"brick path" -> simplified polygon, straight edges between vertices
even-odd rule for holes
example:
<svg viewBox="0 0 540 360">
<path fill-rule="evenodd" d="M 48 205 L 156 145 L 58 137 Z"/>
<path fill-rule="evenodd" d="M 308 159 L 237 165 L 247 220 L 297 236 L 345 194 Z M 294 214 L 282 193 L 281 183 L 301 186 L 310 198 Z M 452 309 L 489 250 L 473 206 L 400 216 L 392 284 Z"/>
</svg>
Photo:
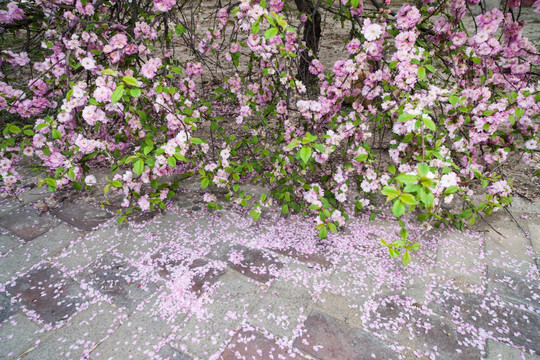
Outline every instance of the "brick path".
<svg viewBox="0 0 540 360">
<path fill-rule="evenodd" d="M 539 359 L 540 347 L 540 283 L 536 261 L 540 245 L 540 202 L 518 201 L 511 214 L 531 236 L 522 233 L 506 213 L 496 214 L 490 221 L 503 237 L 481 223 L 474 232 L 460 233 L 450 230 L 433 230 L 407 270 L 386 256 L 377 239 L 390 235 L 397 226 L 390 220 L 351 222 L 345 231 L 322 244 L 301 219 L 279 220 L 277 214 L 267 212 L 262 223 L 254 224 L 234 208 L 211 213 L 203 209 L 199 194 L 181 193 L 170 211 L 141 219 L 135 224 L 118 226 L 114 215 L 82 199 L 67 200 L 49 214 L 40 214 L 31 205 L 45 196 L 39 188 L 25 194 L 23 204 L 7 198 L 0 208 L 0 226 L 4 229 L 0 238 L 0 359 L 77 359 L 83 357 L 100 359 L 191 358 L 250 359 L 391 359 L 427 358 L 454 359 Z"/>
</svg>

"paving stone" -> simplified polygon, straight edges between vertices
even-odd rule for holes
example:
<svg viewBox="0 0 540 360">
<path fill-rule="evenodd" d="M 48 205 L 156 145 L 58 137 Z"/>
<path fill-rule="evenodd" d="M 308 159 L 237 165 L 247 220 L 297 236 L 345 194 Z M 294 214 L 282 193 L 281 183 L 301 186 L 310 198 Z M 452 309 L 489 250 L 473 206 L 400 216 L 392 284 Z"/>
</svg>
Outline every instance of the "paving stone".
<svg viewBox="0 0 540 360">
<path fill-rule="evenodd" d="M 235 262 L 230 262 L 230 252 L 223 255 L 222 259 L 228 262 L 228 266 L 242 274 L 260 282 L 265 283 L 276 277 L 276 273 L 284 266 L 275 256 L 257 249 L 250 248 L 242 246 L 233 246 L 230 250 L 240 254 L 242 259 Z"/>
<path fill-rule="evenodd" d="M 305 287 L 292 285 L 289 280 L 279 279 L 273 282 L 271 287 L 252 310 L 248 318 L 248 322 L 255 327 L 262 327 L 274 335 L 283 338 L 293 338 L 295 329 L 304 320 L 300 317 L 306 317 L 311 301 L 311 296 Z"/>
<path fill-rule="evenodd" d="M 540 311 L 540 281 L 529 280 L 525 280 L 524 277 L 509 271 L 494 267 L 489 267 L 488 272 L 489 279 L 488 286 L 488 291 L 494 291 L 500 296 L 517 304 L 526 303 L 535 307 Z"/>
<path fill-rule="evenodd" d="M 156 360 L 191 360 L 191 358 L 183 353 L 173 348 L 168 344 L 165 344 L 167 345 L 163 346 L 155 357 Z"/>
<path fill-rule="evenodd" d="M 518 272 L 525 273 L 529 272 L 532 268 L 536 268 L 534 261 L 528 249 L 531 245 L 530 241 L 508 216 L 496 222 L 492 223 L 492 226 L 503 235 L 501 236 L 491 229 L 486 234 L 485 251 L 486 257 L 490 262 L 494 266 Z"/>
<path fill-rule="evenodd" d="M 52 194 L 48 189 L 46 186 L 38 187 L 37 186 L 23 193 L 18 195 L 20 200 L 25 204 L 33 203 L 42 200 L 51 196 Z"/>
<path fill-rule="evenodd" d="M 208 288 L 217 283 L 220 278 L 226 273 L 225 269 L 210 268 L 206 267 L 208 265 L 208 261 L 201 259 L 197 259 L 188 267 L 192 270 L 200 269 L 201 271 L 197 273 L 192 280 L 193 284 L 190 290 L 195 293 L 199 296 L 208 289 Z"/>
<path fill-rule="evenodd" d="M 246 280 L 242 275 L 229 270 L 219 281 L 219 286 L 211 296 L 205 307 L 206 315 L 205 319 L 192 316 L 186 321 L 176 333 L 176 337 L 170 343 L 173 348 L 193 356 L 201 358 L 207 358 L 219 351 L 229 342 L 233 335 L 231 331 L 237 328 L 245 312 L 249 312 L 260 298 L 262 291 L 261 287 Z"/>
<path fill-rule="evenodd" d="M 11 297 L 9 297 L 5 294 L 4 293 L 0 293 L 0 323 L 7 319 L 12 315 L 18 311 L 19 307 L 16 303 L 12 303 L 11 301 Z"/>
<path fill-rule="evenodd" d="M 16 248 L 20 246 L 22 243 L 18 238 L 13 235 L 9 234 L 0 234 L 0 257 L 1 257 L 5 254 L 11 250 Z"/>
<path fill-rule="evenodd" d="M 10 284 L 6 288 L 7 292 L 19 299 L 20 304 L 24 305 L 27 309 L 35 311 L 44 322 L 55 324 L 64 320 L 75 313 L 78 307 L 82 305 L 85 301 L 82 296 L 82 291 L 78 284 L 72 279 L 64 277 L 62 273 L 56 268 L 48 266 L 41 266 L 34 269 Z"/>
<path fill-rule="evenodd" d="M 511 347 L 504 343 L 498 342 L 492 340 L 488 340 L 487 344 L 488 354 L 485 360 L 511 360 L 515 359 L 532 360 L 540 360 L 540 356 L 532 354 L 528 351 L 524 351 Z"/>
<path fill-rule="evenodd" d="M 0 216 L 7 214 L 12 211 L 25 205 L 21 202 L 11 197 L 9 197 L 0 200 Z"/>
<path fill-rule="evenodd" d="M 26 241 L 30 241 L 43 234 L 56 225 L 58 224 L 49 215 L 41 215 L 35 210 L 28 206 L 20 208 L 16 209 L 0 218 L 0 226 L 2 226 Z"/>
<path fill-rule="evenodd" d="M 373 335 L 361 330 L 351 328 L 331 317 L 317 311 L 312 311 L 305 323 L 305 333 L 294 341 L 294 346 L 306 353 L 319 359 L 341 359 L 345 360 L 354 359 L 397 359 L 398 355 L 383 341 Z"/>
<path fill-rule="evenodd" d="M 104 295 L 110 298 L 113 304 L 119 307 L 124 308 L 131 314 L 141 300 L 148 298 L 155 288 L 146 290 L 139 286 L 140 282 L 138 280 L 136 270 L 132 267 L 124 260 L 110 254 L 106 254 L 88 267 L 81 274 L 77 275 L 79 279 Z"/>
<path fill-rule="evenodd" d="M 100 344 L 92 353 L 93 357 L 98 358 L 123 360 L 132 358 L 136 359 L 141 358 L 155 358 L 155 350 L 160 342 L 164 340 L 171 331 L 167 323 L 158 316 L 149 314 L 148 307 L 135 313 L 127 319 L 121 326 L 116 329 L 112 335 Z"/>
<path fill-rule="evenodd" d="M 523 346 L 540 353 L 540 315 L 535 313 L 512 306 L 508 303 L 485 298 L 481 295 L 473 294 L 466 294 L 449 290 L 437 290 L 436 293 L 443 301 L 438 301 L 430 304 L 430 308 L 437 313 L 450 319 L 457 323 L 465 322 L 473 326 L 478 329 L 480 328 L 487 332 L 492 332 L 492 336 L 500 341 L 513 343 L 518 346 Z"/>
<path fill-rule="evenodd" d="M 446 321 L 435 315 L 427 315 L 407 299 L 396 296 L 390 296 L 377 299 L 373 302 L 379 305 L 372 310 L 371 320 L 369 327 L 372 331 L 397 341 L 401 344 L 408 345 L 417 351 L 421 351 L 425 356 L 438 356 L 442 359 L 452 359 L 467 360 L 480 358 L 480 351 L 471 344 L 466 341 L 467 336 L 458 333 L 454 327 L 450 325 L 450 321 Z"/>
<path fill-rule="evenodd" d="M 530 219 L 528 223 L 528 226 L 530 234 L 530 238 L 533 248 L 536 252 L 537 259 L 537 264 L 538 264 L 540 252 L 540 217 L 538 216 Z"/>
<path fill-rule="evenodd" d="M 60 224 L 47 232 L 22 246 L 20 246 L 4 256 L 0 258 L 0 284 L 11 280 L 19 274 L 26 271 L 41 261 L 49 259 L 54 255 L 57 254 L 73 240 L 79 238 L 82 234 L 66 224 Z"/>
<path fill-rule="evenodd" d="M 438 248 L 437 259 L 437 267 L 436 272 L 438 276 L 442 276 L 445 280 L 449 280 L 459 285 L 462 289 L 466 290 L 475 287 L 479 287 L 483 286 L 483 273 L 485 266 L 479 259 L 481 248 L 481 243 L 478 239 L 467 237 L 457 231 L 453 230 L 441 234 L 445 239 Z"/>
<path fill-rule="evenodd" d="M 82 201 L 72 202 L 70 201 L 62 203 L 61 207 L 52 210 L 51 213 L 60 219 L 73 226 L 86 231 L 90 231 L 113 217 L 113 215 L 106 211 L 98 207 L 94 206 Z"/>
<path fill-rule="evenodd" d="M 55 258 L 55 264 L 68 273 L 77 273 L 87 266 L 115 248 L 120 246 L 134 237 L 132 229 L 122 228 L 115 226 L 105 228 L 101 228 L 85 235 L 81 240 L 69 246 L 60 254 Z"/>
<path fill-rule="evenodd" d="M 40 326 L 34 322 L 30 320 L 22 313 L 17 313 L 8 320 L 0 325 L 0 359 L 15 359 L 34 346 L 36 341 L 42 336 Z"/>
<path fill-rule="evenodd" d="M 60 329 L 47 333 L 43 338 L 40 344 L 21 359 L 25 360 L 62 359 L 78 359 L 87 358 L 91 351 L 112 332 L 120 325 L 119 320 L 121 316 L 120 312 L 110 305 L 104 302 L 90 304 L 86 309 L 82 310 L 76 314 L 65 324 Z"/>
<path fill-rule="evenodd" d="M 293 359 L 302 360 L 306 358 L 301 355 L 294 353 L 292 349 L 283 349 L 273 341 L 254 331 L 245 331 L 239 330 L 224 352 L 219 357 L 220 360 L 261 359 L 280 359 L 284 360 Z"/>
<path fill-rule="evenodd" d="M 332 264 L 328 259 L 323 253 L 302 253 L 294 248 L 290 247 L 288 248 L 275 248 L 277 249 L 272 248 L 271 250 L 279 254 L 286 256 L 291 257 L 301 262 L 306 263 L 311 265 L 315 265 L 317 264 L 323 267 L 330 267 Z"/>
</svg>

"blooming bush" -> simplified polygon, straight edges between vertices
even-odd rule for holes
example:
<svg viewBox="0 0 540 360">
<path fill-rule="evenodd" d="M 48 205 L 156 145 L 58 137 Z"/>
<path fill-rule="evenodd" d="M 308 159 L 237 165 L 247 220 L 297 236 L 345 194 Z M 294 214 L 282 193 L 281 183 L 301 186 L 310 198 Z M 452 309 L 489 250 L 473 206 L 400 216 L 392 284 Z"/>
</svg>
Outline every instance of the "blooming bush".
<svg viewBox="0 0 540 360">
<path fill-rule="evenodd" d="M 135 209 L 147 211 L 165 207 L 181 180 L 197 175 L 203 189 L 214 186 L 228 190 L 228 197 L 245 206 L 251 198 L 240 186 L 246 182 L 264 184 L 271 192 L 260 196 L 250 214 L 256 220 L 273 201 L 279 203 L 283 214 L 300 211 L 313 217 L 321 239 L 338 230 L 353 211 L 380 211 L 376 196 L 383 193 L 393 214 L 400 219 L 402 240 L 386 244 L 392 256 L 402 256 L 405 265 L 419 244 L 409 237 L 402 217 L 409 211 L 428 224 L 452 223 L 460 228 L 510 203 L 513 188 L 503 172 L 511 157 L 538 168 L 538 116 L 540 108 L 539 53 L 522 33 L 521 0 L 509 0 L 503 10 L 483 10 L 471 19 L 473 28 L 463 22 L 478 0 L 423 1 L 417 6 L 404 4 L 397 13 L 390 11 L 389 2 L 371 10 L 359 0 L 325 1 L 311 4 L 311 13 L 302 13 L 279 0 L 230 2 L 214 9 L 205 2 L 181 0 L 62 0 L 26 2 L 0 2 L 0 16 L 3 50 L 1 54 L 0 107 L 5 124 L 0 163 L 3 194 L 15 193 L 21 177 L 17 170 L 22 159 L 38 166 L 44 175 L 39 182 L 53 190 L 73 189 L 81 191 L 95 186 L 96 178 L 88 172 L 95 167 L 109 167 L 114 174 L 103 189 L 106 195 L 122 195 L 125 216 Z M 352 28 L 351 39 L 346 42 L 347 55 L 327 69 L 300 35 L 320 12 L 327 11 Z M 309 61 L 309 77 L 298 73 L 300 62 Z M 203 197 L 211 208 L 221 207 L 212 194 Z M 538 12 L 540 1 L 532 4 Z"/>
</svg>

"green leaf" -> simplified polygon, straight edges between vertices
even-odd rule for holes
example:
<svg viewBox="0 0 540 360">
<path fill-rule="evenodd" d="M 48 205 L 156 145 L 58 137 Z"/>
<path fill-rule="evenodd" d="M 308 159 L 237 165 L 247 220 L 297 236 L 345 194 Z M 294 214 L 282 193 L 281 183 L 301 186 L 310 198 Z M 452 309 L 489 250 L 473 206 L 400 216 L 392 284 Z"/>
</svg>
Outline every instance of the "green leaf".
<svg viewBox="0 0 540 360">
<path fill-rule="evenodd" d="M 184 34 L 187 30 L 186 29 L 183 25 L 179 24 L 177 25 L 176 25 L 175 29 L 175 33 L 179 35 L 180 35 Z"/>
<path fill-rule="evenodd" d="M 140 175 L 143 173 L 145 166 L 144 161 L 140 158 L 139 158 L 134 162 L 133 166 L 133 170 L 135 174 Z"/>
<path fill-rule="evenodd" d="M 428 174 L 429 170 L 429 166 L 427 164 L 423 163 L 419 163 L 418 165 L 417 163 L 418 172 L 420 175 L 421 176 L 426 176 Z"/>
<path fill-rule="evenodd" d="M 40 123 L 40 124 L 36 126 L 36 131 L 38 131 L 44 128 L 49 126 L 49 124 L 47 123 Z"/>
<path fill-rule="evenodd" d="M 194 144 L 202 144 L 204 141 L 202 139 L 198 138 L 190 138 L 190 141 Z"/>
<path fill-rule="evenodd" d="M 332 232 L 337 233 L 337 228 L 335 224 L 333 223 L 328 223 L 328 227 Z"/>
<path fill-rule="evenodd" d="M 74 183 L 73 181 L 73 187 L 74 189 L 79 191 L 82 190 L 82 186 L 80 182 L 75 181 Z"/>
<path fill-rule="evenodd" d="M 119 188 L 123 187 L 122 186 L 121 182 L 117 180 L 115 180 L 111 183 L 114 187 Z"/>
<path fill-rule="evenodd" d="M 267 29 L 264 34 L 265 39 L 267 39 L 267 40 L 272 38 L 278 34 L 278 29 L 276 27 L 272 27 L 268 29 Z"/>
<path fill-rule="evenodd" d="M 414 196 L 410 194 L 406 193 L 403 193 L 400 197 L 399 199 L 405 204 L 410 205 L 416 205 L 417 203 Z"/>
<path fill-rule="evenodd" d="M 137 79 L 131 76 L 124 76 L 122 79 L 125 83 L 131 86 L 137 87 L 141 86 L 140 85 Z"/>
<path fill-rule="evenodd" d="M 422 120 L 425 126 L 429 129 L 435 132 L 436 130 L 437 132 L 437 128 L 435 124 L 431 119 L 424 117 L 422 117 Z"/>
<path fill-rule="evenodd" d="M 327 230 L 326 226 L 323 226 L 319 231 L 318 235 L 320 239 L 325 239 L 327 236 Z"/>
<path fill-rule="evenodd" d="M 396 180 L 400 182 L 401 183 L 408 184 L 412 184 L 417 182 L 418 180 L 418 176 L 409 174 L 401 174 L 396 177 Z"/>
<path fill-rule="evenodd" d="M 103 71 L 102 69 L 102 74 L 104 75 L 117 76 L 117 72 L 115 70 L 111 69 L 104 69 Z"/>
<path fill-rule="evenodd" d="M 137 88 L 132 88 L 134 89 L 130 89 L 130 95 L 135 98 L 137 98 L 141 96 L 141 89 Z"/>
<path fill-rule="evenodd" d="M 201 188 L 203 189 L 209 186 L 210 182 L 211 181 L 207 178 L 203 178 L 201 182 Z"/>
<path fill-rule="evenodd" d="M 419 80 L 423 80 L 426 76 L 426 69 L 424 67 L 420 66 L 418 69 L 417 73 L 418 77 Z"/>
<path fill-rule="evenodd" d="M 301 143 L 298 139 L 296 139 L 292 141 L 286 146 L 285 150 L 286 149 L 291 149 L 297 146 Z"/>
<path fill-rule="evenodd" d="M 398 121 L 403 122 L 403 121 L 407 121 L 416 117 L 416 115 L 404 113 L 403 113 L 398 117 Z"/>
<path fill-rule="evenodd" d="M 443 192 L 446 194 L 453 194 L 457 192 L 458 191 L 458 187 L 453 185 L 449 187 Z"/>
<path fill-rule="evenodd" d="M 411 258 L 409 253 L 408 250 L 406 250 L 402 258 L 403 266 L 407 267 L 406 266 L 410 263 Z"/>
<path fill-rule="evenodd" d="M 122 97 L 124 93 L 124 86 L 121 84 L 117 86 L 111 97 L 111 103 L 113 104 L 119 101 Z"/>
<path fill-rule="evenodd" d="M 436 71 L 434 67 L 435 66 L 433 66 L 429 64 L 428 64 L 424 66 L 426 67 L 426 69 L 433 73 Z"/>
<path fill-rule="evenodd" d="M 450 96 L 448 100 L 449 100 L 449 101 L 452 106 L 457 106 L 455 105 L 459 102 L 459 98 L 457 96 L 451 95 L 453 96 Z"/>
<path fill-rule="evenodd" d="M 428 189 L 422 189 L 420 192 L 420 200 L 424 203 L 427 208 L 430 208 L 432 205 L 434 201 L 434 196 L 432 192 Z"/>
<path fill-rule="evenodd" d="M 168 163 L 170 167 L 174 168 L 176 165 L 176 158 L 174 156 L 170 156 L 167 160 Z"/>
<path fill-rule="evenodd" d="M 61 139 L 62 136 L 58 129 L 53 129 L 52 131 L 52 135 L 54 139 Z"/>
<path fill-rule="evenodd" d="M 312 152 L 312 148 L 308 146 L 304 146 L 299 152 L 299 155 L 303 163 L 306 164 L 309 160 L 311 156 Z"/>
<path fill-rule="evenodd" d="M 394 203 L 392 207 L 392 213 L 398 218 L 399 218 L 405 213 L 406 209 L 404 205 L 400 199 L 397 199 Z"/>
<path fill-rule="evenodd" d="M 351 0 L 351 7 L 358 8 L 359 4 L 360 4 L 360 0 Z"/>
<path fill-rule="evenodd" d="M 282 207 L 281 213 L 284 215 L 288 213 L 289 211 L 287 203 L 286 205 L 285 203 Z"/>
<path fill-rule="evenodd" d="M 259 20 L 258 20 L 254 22 L 251 27 L 251 30 L 253 34 L 258 34 L 260 30 L 260 27 Z"/>
<path fill-rule="evenodd" d="M 12 126 L 9 126 L 9 130 L 13 133 L 17 133 L 16 134 L 21 132 L 21 130 L 18 126 L 14 125 L 10 125 Z"/>
</svg>

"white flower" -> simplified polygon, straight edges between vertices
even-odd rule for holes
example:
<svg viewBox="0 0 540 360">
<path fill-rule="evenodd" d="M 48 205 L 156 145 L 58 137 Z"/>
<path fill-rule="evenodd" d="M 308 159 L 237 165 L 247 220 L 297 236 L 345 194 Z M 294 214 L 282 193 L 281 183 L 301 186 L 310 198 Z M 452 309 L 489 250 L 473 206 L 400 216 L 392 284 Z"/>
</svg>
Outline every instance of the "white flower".
<svg viewBox="0 0 540 360">
<path fill-rule="evenodd" d="M 530 150 L 532 150 L 536 149 L 538 143 L 537 142 L 535 139 L 532 139 L 525 142 L 525 147 Z"/>
<path fill-rule="evenodd" d="M 373 41 L 378 39 L 382 34 L 382 28 L 383 27 L 378 24 L 371 24 L 363 28 L 362 33 L 368 42 L 369 41 Z"/>
<path fill-rule="evenodd" d="M 85 179 L 85 184 L 89 186 L 92 186 L 96 184 L 97 182 L 96 177 L 93 175 L 87 175 Z"/>
<path fill-rule="evenodd" d="M 458 182 L 457 178 L 457 174 L 453 172 L 451 172 L 451 173 L 443 175 L 440 180 L 440 184 L 441 186 L 446 188 L 452 186 L 457 186 Z"/>
</svg>

